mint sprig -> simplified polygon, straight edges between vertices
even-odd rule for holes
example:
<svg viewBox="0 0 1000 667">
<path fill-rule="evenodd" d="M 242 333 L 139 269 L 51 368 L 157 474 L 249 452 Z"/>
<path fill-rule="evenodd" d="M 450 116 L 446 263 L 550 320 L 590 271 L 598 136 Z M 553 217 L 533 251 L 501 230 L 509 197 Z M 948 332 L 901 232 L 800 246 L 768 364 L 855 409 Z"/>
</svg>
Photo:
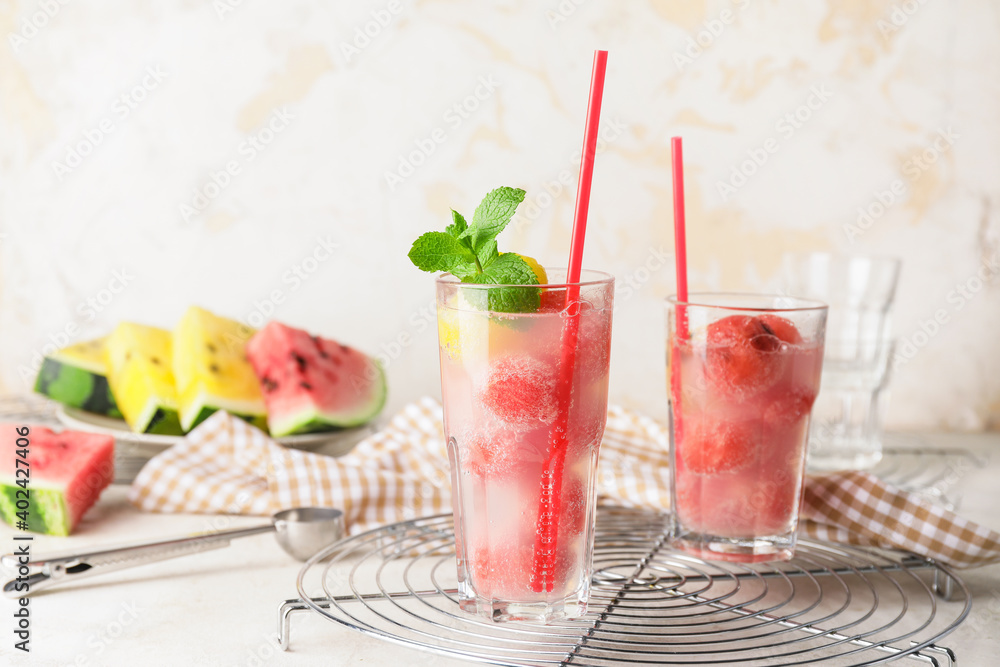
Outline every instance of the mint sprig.
<svg viewBox="0 0 1000 667">
<path fill-rule="evenodd" d="M 409 254 L 411 261 L 420 269 L 426 271 L 446 271 L 453 272 L 463 268 L 476 261 L 476 257 L 472 250 L 448 233 L 442 232 L 429 232 L 420 236 L 414 243 Z"/>
<path fill-rule="evenodd" d="M 475 210 L 471 224 L 458 212 L 452 210 L 452 222 L 444 232 L 428 232 L 417 238 L 407 255 L 420 270 L 432 272 L 449 272 L 467 283 L 501 285 L 538 285 L 538 279 L 529 265 L 518 254 L 498 252 L 496 237 L 508 224 L 525 195 L 525 191 L 517 188 L 501 187 L 490 192 Z M 489 297 L 486 305 L 489 310 L 503 312 L 535 312 L 541 302 L 539 289 L 500 288 L 488 291 Z"/>
<path fill-rule="evenodd" d="M 529 265 L 519 256 L 513 253 L 505 253 L 494 260 L 484 272 L 462 282 L 473 282 L 479 284 L 506 285 L 538 285 L 538 279 Z M 533 312 L 538 310 L 540 303 L 540 289 L 500 288 L 488 290 L 488 306 L 490 311 L 514 313 Z"/>
<path fill-rule="evenodd" d="M 487 195 L 475 210 L 472 224 L 462 233 L 462 237 L 468 237 L 472 239 L 472 247 L 477 253 L 487 243 L 495 238 L 507 225 L 516 211 L 517 206 L 522 202 L 526 194 L 524 190 L 507 187 L 502 187 L 494 190 Z"/>
</svg>

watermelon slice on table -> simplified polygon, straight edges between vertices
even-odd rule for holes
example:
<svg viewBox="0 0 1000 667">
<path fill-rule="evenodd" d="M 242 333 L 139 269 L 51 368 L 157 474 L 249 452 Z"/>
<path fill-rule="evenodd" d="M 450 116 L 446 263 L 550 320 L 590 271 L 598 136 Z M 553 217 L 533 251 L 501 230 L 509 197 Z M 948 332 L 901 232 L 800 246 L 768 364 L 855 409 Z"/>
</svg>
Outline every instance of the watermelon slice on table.
<svg viewBox="0 0 1000 667">
<path fill-rule="evenodd" d="M 173 333 L 173 371 L 176 382 L 181 423 L 184 430 L 190 431 L 217 410 L 223 409 L 263 429 L 266 423 L 266 410 L 258 381 L 245 355 L 246 342 L 256 331 L 236 321 L 221 317 L 201 308 L 193 306 L 184 315 Z"/>
<path fill-rule="evenodd" d="M 110 386 L 125 420 L 133 431 L 141 433 L 152 433 L 168 435 L 179 435 L 183 433 L 178 415 L 175 382 L 171 368 L 172 344 L 170 332 L 158 328 L 126 322 L 121 322 L 108 338 L 106 346 L 106 361 Z"/>
<path fill-rule="evenodd" d="M 114 479 L 114 440 L 111 436 L 71 431 L 56 433 L 46 427 L 28 426 L 27 448 L 18 443 L 18 427 L 23 434 L 24 425 L 0 424 L 0 443 L 6 455 L 0 460 L 0 515 L 6 523 L 16 527 L 25 517 L 29 531 L 65 536 L 72 532 L 84 514 L 98 499 L 101 493 Z M 16 452 L 27 449 L 27 478 L 23 464 L 19 467 L 15 460 Z"/>
<path fill-rule="evenodd" d="M 247 343 L 247 356 L 260 382 L 267 408 L 269 430 L 276 437 L 356 426 L 369 421 L 379 413 L 386 401 L 386 382 L 384 373 L 379 363 L 361 352 L 332 340 L 310 335 L 308 332 L 271 321 Z"/>
<path fill-rule="evenodd" d="M 106 338 L 99 338 L 65 347 L 44 358 L 36 379 L 34 391 L 66 405 L 97 414 L 120 419 L 122 415 L 111 392 L 106 375 L 105 356 Z"/>
</svg>

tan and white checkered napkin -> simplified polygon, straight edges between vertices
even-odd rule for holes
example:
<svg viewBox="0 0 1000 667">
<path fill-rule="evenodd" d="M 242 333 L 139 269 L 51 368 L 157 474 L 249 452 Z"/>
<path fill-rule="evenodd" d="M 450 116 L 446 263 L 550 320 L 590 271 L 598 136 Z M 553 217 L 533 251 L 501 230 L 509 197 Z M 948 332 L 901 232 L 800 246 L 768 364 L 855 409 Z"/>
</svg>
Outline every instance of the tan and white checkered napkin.
<svg viewBox="0 0 1000 667">
<path fill-rule="evenodd" d="M 378 525 L 451 510 L 449 463 L 442 433 L 440 404 L 428 398 L 407 406 L 383 430 L 358 444 L 350 454 L 337 458 L 281 447 L 249 424 L 224 412 L 216 413 L 175 446 L 152 459 L 142 470 L 130 488 L 129 499 L 139 508 L 147 511 L 268 515 L 282 509 L 305 506 L 335 507 L 344 510 L 350 534 Z M 811 536 L 846 543 L 872 545 L 908 550 L 962 568 L 1000 561 L 1000 535 L 887 484 L 869 473 L 851 472 L 811 477 L 807 482 L 801 531 Z M 661 509 L 669 508 L 669 481 L 666 427 L 652 420 L 617 407 L 610 407 L 598 474 L 599 493 L 604 500 L 623 505 Z"/>
</svg>

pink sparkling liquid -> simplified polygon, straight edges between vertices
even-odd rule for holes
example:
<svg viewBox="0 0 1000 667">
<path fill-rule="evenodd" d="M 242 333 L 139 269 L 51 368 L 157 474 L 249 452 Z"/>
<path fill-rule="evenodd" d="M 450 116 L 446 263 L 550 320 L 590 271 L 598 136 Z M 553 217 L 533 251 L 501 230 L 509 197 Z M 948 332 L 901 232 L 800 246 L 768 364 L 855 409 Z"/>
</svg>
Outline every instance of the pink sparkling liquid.
<svg viewBox="0 0 1000 667">
<path fill-rule="evenodd" d="M 464 609 L 496 619 L 547 619 L 584 614 L 589 590 L 593 539 L 594 481 L 598 452 L 606 420 L 611 319 L 611 308 L 584 308 L 581 313 L 578 355 L 573 377 L 568 440 L 562 483 L 555 552 L 555 587 L 546 593 L 531 589 L 540 497 L 553 489 L 543 477 L 551 430 L 557 421 L 555 386 L 558 378 L 563 320 L 559 312 L 507 314 L 455 309 L 439 304 L 442 386 L 446 432 L 451 460 L 460 600 Z"/>
</svg>

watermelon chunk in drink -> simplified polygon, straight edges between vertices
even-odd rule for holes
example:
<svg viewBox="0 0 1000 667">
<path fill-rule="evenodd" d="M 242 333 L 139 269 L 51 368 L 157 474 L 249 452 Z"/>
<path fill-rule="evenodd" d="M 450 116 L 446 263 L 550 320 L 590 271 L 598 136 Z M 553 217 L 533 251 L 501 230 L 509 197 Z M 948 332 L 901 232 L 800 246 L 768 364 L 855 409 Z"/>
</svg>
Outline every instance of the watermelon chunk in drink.
<svg viewBox="0 0 1000 667">
<path fill-rule="evenodd" d="M 552 424 L 556 415 L 555 389 L 557 378 L 553 368 L 537 358 L 529 355 L 512 355 L 499 358 L 491 366 L 480 393 L 480 399 L 485 408 L 503 423 L 523 428 L 535 424 Z"/>
</svg>

